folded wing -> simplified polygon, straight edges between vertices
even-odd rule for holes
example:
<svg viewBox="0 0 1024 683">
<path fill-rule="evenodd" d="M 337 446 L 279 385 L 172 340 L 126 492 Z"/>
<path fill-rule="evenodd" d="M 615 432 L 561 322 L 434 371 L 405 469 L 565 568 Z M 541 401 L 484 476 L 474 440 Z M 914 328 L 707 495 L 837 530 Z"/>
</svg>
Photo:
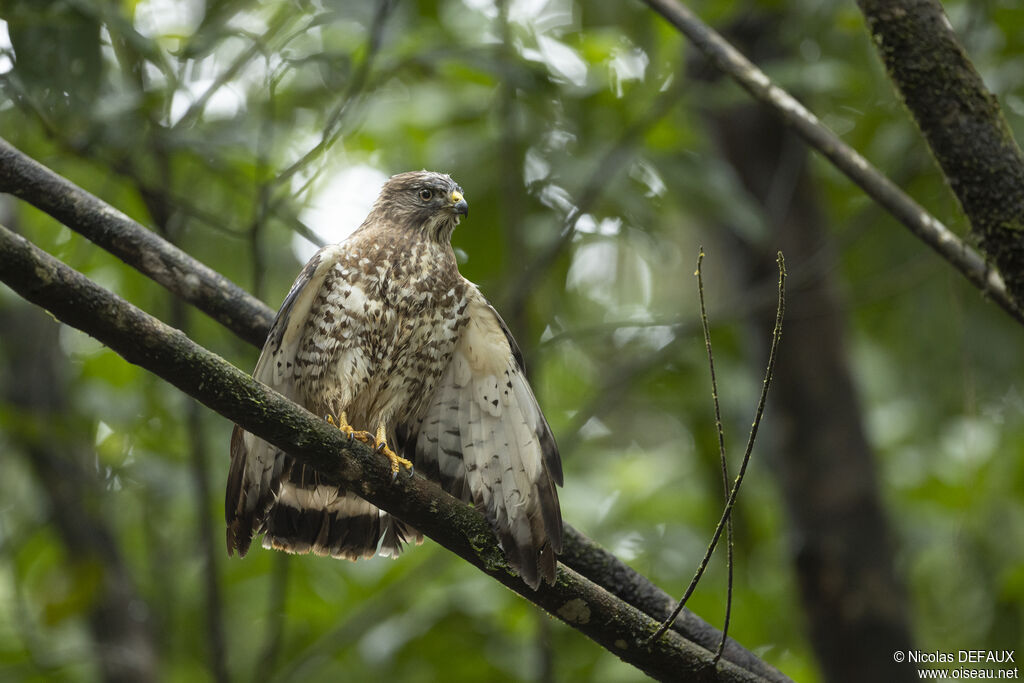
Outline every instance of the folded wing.
<svg viewBox="0 0 1024 683">
<path fill-rule="evenodd" d="M 270 509 L 279 498 L 290 508 L 298 508 L 297 501 L 309 502 L 297 492 L 282 492 L 282 482 L 287 483 L 293 474 L 302 477 L 302 472 L 292 472 L 292 461 L 283 451 L 236 426 L 231 437 L 231 459 L 225 501 L 228 552 L 244 556 L 249 548 L 254 534 L 264 530 Z M 306 265 L 297 278 L 278 312 L 252 377 L 299 403 L 303 403 L 296 387 L 298 371 L 296 360 L 300 342 L 314 301 L 341 248 L 333 245 L 321 249 Z M 270 516 L 270 523 L 285 527 L 288 521 L 297 528 L 312 526 L 312 521 L 279 519 L 280 514 Z M 314 492 L 328 498 L 321 507 L 336 503 L 337 489 Z"/>
<path fill-rule="evenodd" d="M 425 475 L 439 481 L 444 489 L 480 508 L 496 532 L 508 560 L 528 585 L 536 589 L 542 579 L 554 582 L 556 557 L 562 546 L 561 516 L 555 485 L 562 485 L 562 470 L 556 444 L 526 378 L 520 352 L 502 319 L 472 284 L 468 289 L 470 317 L 433 399 L 413 441 L 416 465 Z"/>
</svg>

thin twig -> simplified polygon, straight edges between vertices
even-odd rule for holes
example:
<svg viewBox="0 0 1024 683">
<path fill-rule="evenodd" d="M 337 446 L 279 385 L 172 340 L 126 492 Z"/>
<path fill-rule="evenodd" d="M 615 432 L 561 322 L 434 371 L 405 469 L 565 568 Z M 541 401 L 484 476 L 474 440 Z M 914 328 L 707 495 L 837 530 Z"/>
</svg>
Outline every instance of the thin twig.
<svg viewBox="0 0 1024 683">
<path fill-rule="evenodd" d="M 748 466 L 760 421 L 762 417 L 767 394 L 773 376 L 782 329 L 782 323 L 785 307 L 785 287 L 786 273 L 783 253 L 779 251 L 777 257 L 779 270 L 778 293 L 778 305 L 769 358 L 760 397 L 739 472 L 732 488 L 724 510 L 707 550 L 688 588 L 668 618 L 647 641 L 649 646 L 666 633 L 685 605 L 703 574 L 725 527 L 736 501 L 741 484 Z"/>
<path fill-rule="evenodd" d="M 722 71 L 733 78 L 757 100 L 774 111 L 812 147 L 819 152 L 907 228 L 959 271 L 974 285 L 1016 320 L 1024 325 L 1024 314 L 1013 301 L 1000 274 L 989 266 L 983 257 L 873 166 L 861 155 L 846 144 L 791 95 L 775 84 L 740 52 L 677 0 L 643 0 L 647 5 L 660 14 L 682 33 Z"/>
<path fill-rule="evenodd" d="M 341 134 L 343 129 L 341 125 L 353 106 L 358 103 L 359 96 L 366 84 L 376 56 L 382 42 L 383 32 L 387 22 L 398 0 L 379 0 L 367 38 L 366 51 L 364 57 L 337 104 L 329 116 L 321 134 L 321 139 L 311 148 L 276 177 L 272 183 L 276 186 L 284 185 L 294 175 L 305 168 L 332 146 Z"/>
<path fill-rule="evenodd" d="M 727 502 L 729 495 L 729 478 L 724 435 L 710 333 L 710 328 L 706 309 L 703 280 L 702 265 L 705 254 L 701 245 L 697 261 L 696 276 L 698 280 L 698 290 L 701 320 L 709 367 L 716 429 L 718 441 L 724 496 Z M 727 639 L 732 607 L 734 568 L 734 549 L 733 520 L 730 514 L 727 523 L 727 599 L 722 634 L 713 662 L 716 666 L 721 658 Z"/>
</svg>

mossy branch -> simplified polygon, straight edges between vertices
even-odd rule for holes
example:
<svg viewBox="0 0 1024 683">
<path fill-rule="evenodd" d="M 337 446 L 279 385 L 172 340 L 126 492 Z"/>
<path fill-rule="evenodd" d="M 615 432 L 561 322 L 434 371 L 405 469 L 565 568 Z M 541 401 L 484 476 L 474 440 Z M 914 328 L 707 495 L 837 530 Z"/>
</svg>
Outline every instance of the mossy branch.
<svg viewBox="0 0 1024 683">
<path fill-rule="evenodd" d="M 970 222 L 971 232 L 982 252 L 995 264 L 1018 307 L 1024 307 L 1024 158 L 999 107 L 998 100 L 987 88 L 959 42 L 939 0 L 858 0 L 872 37 L 890 77 L 921 130 L 944 175 Z"/>
</svg>

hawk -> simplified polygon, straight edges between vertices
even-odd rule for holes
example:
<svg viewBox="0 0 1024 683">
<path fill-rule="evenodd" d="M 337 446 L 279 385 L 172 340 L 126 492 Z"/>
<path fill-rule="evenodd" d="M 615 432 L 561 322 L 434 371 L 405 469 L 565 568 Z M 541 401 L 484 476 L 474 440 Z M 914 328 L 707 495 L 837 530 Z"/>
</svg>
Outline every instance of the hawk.
<svg viewBox="0 0 1024 683">
<path fill-rule="evenodd" d="M 560 457 L 551 432 L 525 376 L 522 355 L 503 320 L 475 285 L 461 276 L 449 238 L 469 208 L 460 188 L 448 175 L 424 171 L 398 174 L 388 179 L 365 221 L 346 241 L 320 249 L 303 268 L 277 314 L 252 376 L 389 457 L 393 473 L 414 468 L 448 492 L 479 507 L 495 531 L 510 564 L 531 588 L 554 581 L 556 556 L 561 551 L 562 525 L 556 486 L 564 483 Z M 379 555 L 396 557 L 408 541 L 422 542 L 422 534 L 345 489 L 321 484 L 316 473 L 283 451 L 235 426 L 231 439 L 231 460 L 226 493 L 227 551 L 244 557 L 255 534 L 263 533 L 263 546 L 292 553 L 312 553 L 353 560 Z"/>
</svg>

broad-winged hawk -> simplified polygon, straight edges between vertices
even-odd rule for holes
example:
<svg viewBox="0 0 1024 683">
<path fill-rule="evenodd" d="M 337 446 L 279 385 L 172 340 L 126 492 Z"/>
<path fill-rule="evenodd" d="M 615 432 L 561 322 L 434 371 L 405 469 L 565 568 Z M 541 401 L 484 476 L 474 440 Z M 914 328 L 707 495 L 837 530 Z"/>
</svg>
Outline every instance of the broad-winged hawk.
<svg viewBox="0 0 1024 683">
<path fill-rule="evenodd" d="M 556 489 L 563 477 L 558 449 L 524 374 L 522 355 L 504 323 L 475 285 L 460 275 L 449 239 L 468 207 L 460 189 L 447 175 L 423 171 L 391 176 L 363 224 L 344 242 L 322 248 L 304 267 L 280 308 L 253 376 L 318 415 L 329 415 L 342 430 L 374 430 L 371 441 L 392 460 L 393 471 L 412 465 L 452 494 L 480 508 L 496 532 L 508 560 L 530 587 L 554 580 L 556 554 L 561 551 L 562 526 Z M 397 556 L 407 541 L 422 542 L 422 535 L 349 491 L 319 484 L 314 472 L 282 451 L 236 426 L 232 435 L 226 509 L 228 551 L 245 555 L 255 533 L 264 533 L 263 546 L 295 553 L 314 553 L 353 560 L 374 555 Z M 354 432 L 366 441 L 368 432 Z"/>
</svg>

